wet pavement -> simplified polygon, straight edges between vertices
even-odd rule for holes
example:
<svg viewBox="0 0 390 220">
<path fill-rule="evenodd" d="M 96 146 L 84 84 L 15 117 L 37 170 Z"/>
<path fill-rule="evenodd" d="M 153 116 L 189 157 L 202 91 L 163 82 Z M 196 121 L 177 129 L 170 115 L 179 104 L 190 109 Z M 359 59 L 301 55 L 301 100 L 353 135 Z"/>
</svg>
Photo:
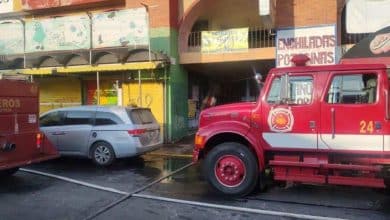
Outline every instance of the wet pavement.
<svg viewBox="0 0 390 220">
<path fill-rule="evenodd" d="M 112 166 L 108 168 L 97 167 L 90 160 L 73 158 L 63 158 L 26 167 L 30 169 L 69 178 L 102 187 L 107 187 L 129 193 L 143 189 L 139 192 L 93 219 L 223 219 L 289 219 L 291 218 L 272 215 L 256 214 L 244 211 L 237 211 L 185 204 L 179 201 L 198 202 L 204 204 L 215 204 L 254 210 L 263 210 L 347 219 L 390 219 L 390 197 L 379 191 L 364 188 L 306 185 L 300 185 L 284 188 L 273 185 L 269 186 L 268 190 L 262 193 L 256 192 L 244 198 L 237 199 L 224 197 L 212 191 L 201 175 L 201 169 L 199 164 L 193 165 L 144 189 L 143 188 L 160 178 L 164 177 L 190 163 L 191 143 L 176 143 L 170 147 L 168 145 L 159 150 L 140 157 L 119 160 Z M 91 188 L 56 179 L 19 171 L 14 176 L 0 181 L 0 219 L 84 219 L 124 196 L 119 194 Z M 157 198 L 166 198 L 175 199 L 180 202 L 167 202 Z M 150 195 L 158 199 L 144 199 Z"/>
<path fill-rule="evenodd" d="M 82 219 L 88 216 L 90 212 L 95 212 L 102 207 L 119 198 L 118 195 L 106 192 L 99 191 L 85 187 L 77 186 L 73 184 L 44 177 L 29 174 L 22 172 L 18 172 L 12 177 L 1 181 L 0 186 L 0 198 L 1 202 L 0 209 L 0 219 L 14 220 L 27 219 Z"/>
</svg>

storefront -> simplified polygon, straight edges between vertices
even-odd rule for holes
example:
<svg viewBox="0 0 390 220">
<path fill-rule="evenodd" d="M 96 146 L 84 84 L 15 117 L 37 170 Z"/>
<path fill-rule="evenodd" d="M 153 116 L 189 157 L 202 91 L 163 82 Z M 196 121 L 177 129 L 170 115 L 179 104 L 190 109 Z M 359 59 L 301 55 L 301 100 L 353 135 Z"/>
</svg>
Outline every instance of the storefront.
<svg viewBox="0 0 390 220">
<path fill-rule="evenodd" d="M 42 113 L 55 108 L 83 105 L 113 105 L 150 108 L 157 120 L 163 128 L 166 126 L 165 120 L 166 83 L 167 78 L 166 73 L 167 64 L 165 60 L 149 62 L 136 62 L 124 64 L 104 64 L 96 66 L 75 66 L 67 68 L 62 67 L 56 68 L 48 68 L 30 69 L 24 70 L 24 74 L 32 75 L 34 80 L 39 83 L 40 89 L 40 112 Z"/>
</svg>

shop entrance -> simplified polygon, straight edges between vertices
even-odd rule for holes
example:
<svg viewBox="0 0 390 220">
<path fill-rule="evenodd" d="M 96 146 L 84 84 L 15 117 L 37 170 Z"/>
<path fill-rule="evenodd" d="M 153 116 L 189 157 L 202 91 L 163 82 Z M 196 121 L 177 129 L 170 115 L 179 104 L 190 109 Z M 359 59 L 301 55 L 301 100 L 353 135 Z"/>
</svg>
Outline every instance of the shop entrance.
<svg viewBox="0 0 390 220">
<path fill-rule="evenodd" d="M 188 123 L 190 128 L 196 130 L 198 118 L 201 110 L 208 107 L 232 103 L 241 102 L 256 101 L 259 94 L 259 86 L 255 78 L 255 74 L 257 73 L 261 75 L 264 81 L 269 70 L 275 66 L 275 60 L 265 60 L 261 61 L 230 62 L 220 63 L 194 64 L 184 65 L 189 74 L 188 89 Z"/>
</svg>

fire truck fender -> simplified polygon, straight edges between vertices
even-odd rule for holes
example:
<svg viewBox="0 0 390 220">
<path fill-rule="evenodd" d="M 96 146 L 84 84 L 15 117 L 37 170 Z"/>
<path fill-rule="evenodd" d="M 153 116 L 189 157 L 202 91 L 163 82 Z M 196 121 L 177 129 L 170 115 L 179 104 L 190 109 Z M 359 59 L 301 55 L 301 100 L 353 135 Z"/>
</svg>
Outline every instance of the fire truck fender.
<svg viewBox="0 0 390 220">
<path fill-rule="evenodd" d="M 258 147 L 258 142 L 253 134 L 249 133 L 250 127 L 246 123 L 234 122 L 221 122 L 219 123 L 215 123 L 198 131 L 197 135 L 205 137 L 204 145 L 204 149 L 202 149 L 203 153 L 206 153 L 219 143 L 226 142 L 240 142 L 247 146 L 251 151 L 255 153 L 256 158 L 257 158 L 260 171 L 263 171 L 265 166 L 264 157 L 264 153 L 263 149 Z"/>
</svg>

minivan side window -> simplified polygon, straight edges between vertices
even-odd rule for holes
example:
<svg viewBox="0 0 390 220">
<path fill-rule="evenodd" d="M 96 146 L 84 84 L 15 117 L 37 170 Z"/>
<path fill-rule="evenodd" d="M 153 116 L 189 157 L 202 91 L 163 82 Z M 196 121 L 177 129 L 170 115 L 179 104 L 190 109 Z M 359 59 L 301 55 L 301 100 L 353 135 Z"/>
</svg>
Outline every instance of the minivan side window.
<svg viewBox="0 0 390 220">
<path fill-rule="evenodd" d="M 377 74 L 350 74 L 348 75 L 338 75 L 333 78 L 332 83 L 328 91 L 326 98 L 326 102 L 332 104 L 369 104 L 377 102 Z"/>
<path fill-rule="evenodd" d="M 117 116 L 111 113 L 105 112 L 97 112 L 96 115 L 95 122 L 95 126 L 110 125 L 114 125 L 123 123 L 123 121 Z"/>
<path fill-rule="evenodd" d="M 64 121 L 64 125 L 92 125 L 94 114 L 94 112 L 86 111 L 69 111 L 68 113 L 67 111 L 66 117 Z"/>
<path fill-rule="evenodd" d="M 60 111 L 56 111 L 48 114 L 40 118 L 40 125 L 41 127 L 58 126 L 62 125 L 64 120 L 64 112 Z"/>
</svg>

